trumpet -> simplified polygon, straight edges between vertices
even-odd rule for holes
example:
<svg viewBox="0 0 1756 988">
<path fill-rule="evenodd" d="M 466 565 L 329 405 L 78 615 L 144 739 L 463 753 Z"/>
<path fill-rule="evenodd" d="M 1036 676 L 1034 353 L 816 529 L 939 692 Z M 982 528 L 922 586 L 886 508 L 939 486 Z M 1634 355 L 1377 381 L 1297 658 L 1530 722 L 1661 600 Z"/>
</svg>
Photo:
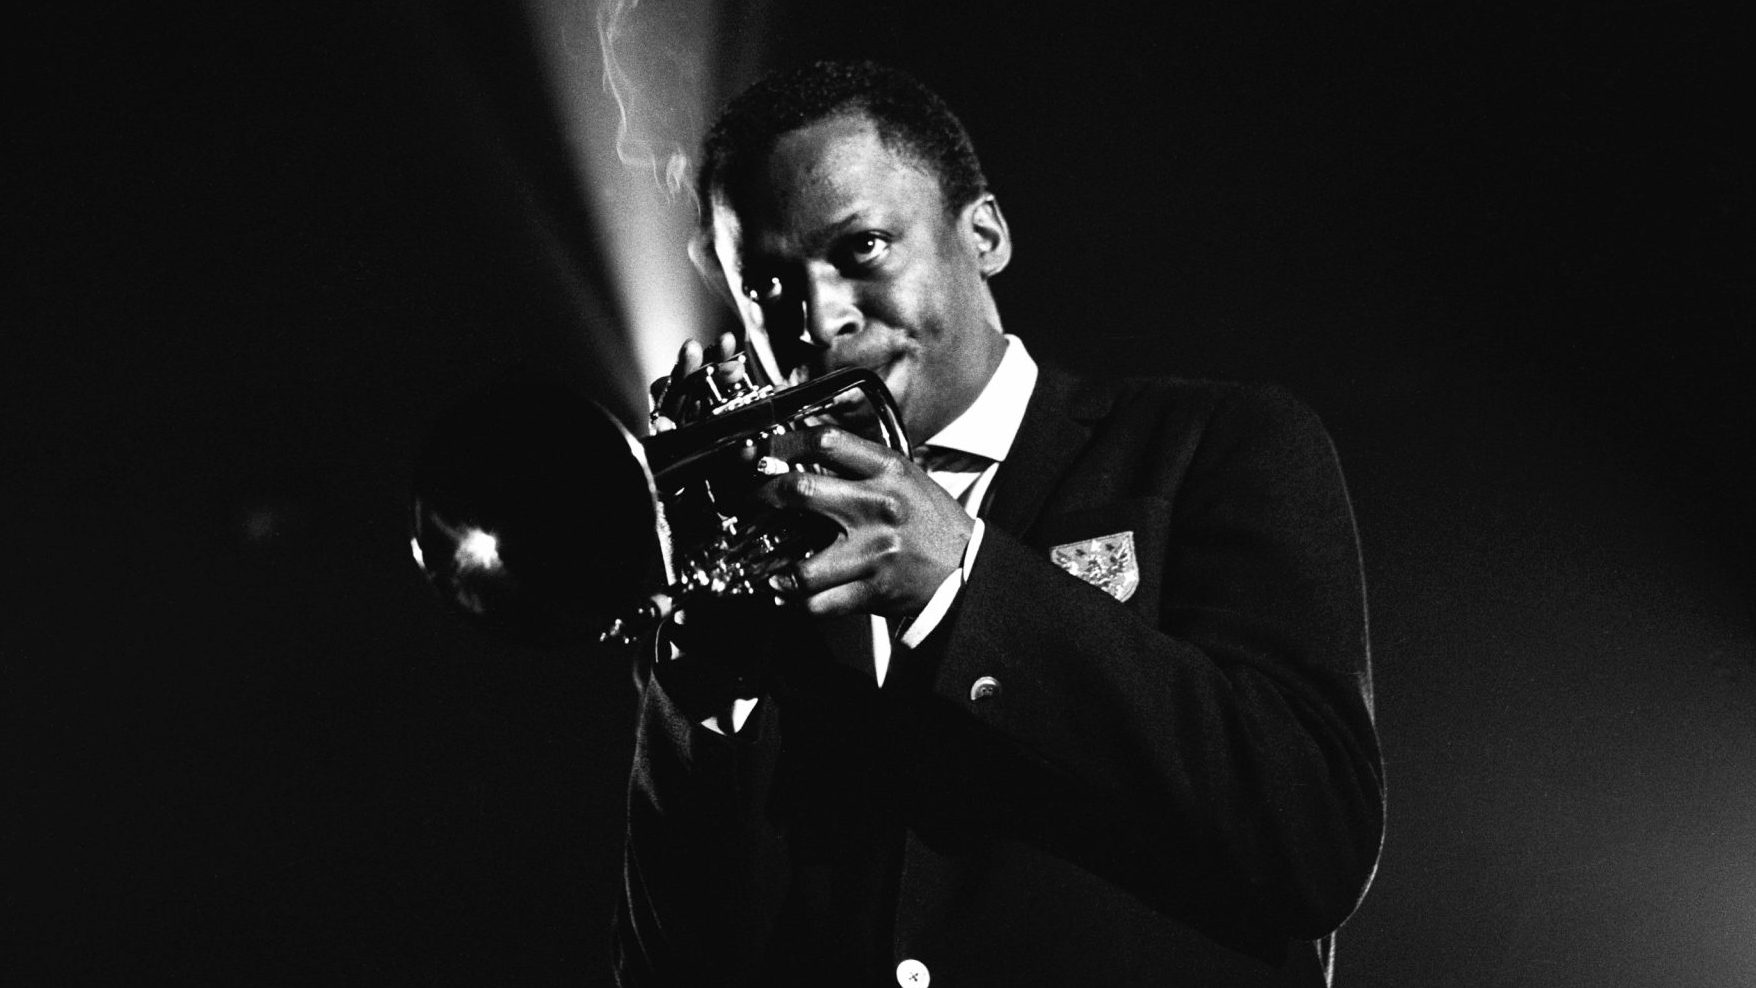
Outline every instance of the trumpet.
<svg viewBox="0 0 1756 988">
<path fill-rule="evenodd" d="M 866 368 L 845 368 L 791 387 L 722 382 L 711 365 L 682 383 L 705 413 L 696 421 L 637 440 L 609 411 L 561 381 L 528 373 L 512 378 L 449 411 L 436 423 L 415 467 L 411 551 L 428 581 L 454 610 L 517 639 L 544 646 L 584 642 L 626 647 L 644 640 L 662 623 L 696 600 L 740 600 L 773 607 L 785 601 L 770 587 L 770 578 L 833 542 L 841 528 L 823 516 L 797 511 L 747 512 L 744 497 L 770 474 L 809 467 L 773 456 L 775 440 L 864 400 L 881 442 L 906 456 L 909 448 L 896 404 L 881 378 Z"/>
</svg>

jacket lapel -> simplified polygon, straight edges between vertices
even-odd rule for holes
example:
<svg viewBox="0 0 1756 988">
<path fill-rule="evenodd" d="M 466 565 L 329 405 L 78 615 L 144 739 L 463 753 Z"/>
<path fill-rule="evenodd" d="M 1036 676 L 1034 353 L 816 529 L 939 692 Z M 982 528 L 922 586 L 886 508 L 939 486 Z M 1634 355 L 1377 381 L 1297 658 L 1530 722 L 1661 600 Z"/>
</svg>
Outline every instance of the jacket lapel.
<svg viewBox="0 0 1756 988">
<path fill-rule="evenodd" d="M 1009 457 L 999 468 L 983 519 L 1003 530 L 1021 538 L 1038 516 L 1050 492 L 1058 486 L 1092 433 L 1090 424 L 1108 413 L 1112 398 L 1108 390 L 1078 378 L 1044 362 Z"/>
</svg>

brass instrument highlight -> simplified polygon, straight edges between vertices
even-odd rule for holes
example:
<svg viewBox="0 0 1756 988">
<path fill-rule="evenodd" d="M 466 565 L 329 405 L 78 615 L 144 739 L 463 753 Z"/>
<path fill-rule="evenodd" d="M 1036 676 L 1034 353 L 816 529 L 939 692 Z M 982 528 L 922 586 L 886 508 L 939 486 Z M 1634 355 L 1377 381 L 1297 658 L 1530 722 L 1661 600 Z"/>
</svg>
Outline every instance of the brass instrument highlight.
<svg viewBox="0 0 1756 988">
<path fill-rule="evenodd" d="M 861 367 L 838 370 L 793 387 L 717 385 L 709 367 L 684 383 L 701 391 L 702 418 L 638 440 L 608 411 L 551 376 L 527 375 L 507 381 L 450 412 L 437 423 L 416 467 L 411 550 L 430 583 L 457 611 L 519 639 L 547 646 L 574 642 L 634 645 L 693 600 L 736 598 L 780 604 L 769 577 L 832 542 L 841 533 L 835 522 L 803 512 L 744 513 L 743 496 L 775 471 L 806 468 L 773 456 L 775 440 L 851 407 L 869 411 L 876 439 L 907 456 L 909 448 L 894 401 L 879 376 Z"/>
</svg>

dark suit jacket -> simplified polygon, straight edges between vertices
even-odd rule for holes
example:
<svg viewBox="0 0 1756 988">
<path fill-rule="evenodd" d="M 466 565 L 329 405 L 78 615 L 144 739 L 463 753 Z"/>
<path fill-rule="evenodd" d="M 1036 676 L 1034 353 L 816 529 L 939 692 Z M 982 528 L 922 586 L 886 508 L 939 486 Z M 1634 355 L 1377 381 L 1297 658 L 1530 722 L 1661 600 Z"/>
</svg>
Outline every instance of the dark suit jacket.
<svg viewBox="0 0 1756 988">
<path fill-rule="evenodd" d="M 677 709 L 660 673 L 645 695 L 630 797 L 626 895 L 618 915 L 619 975 L 626 984 L 894 985 L 901 960 L 924 963 L 934 985 L 1323 985 L 1321 944 L 1355 907 L 1375 867 L 1382 834 L 1383 783 L 1373 722 L 1363 583 L 1351 508 L 1329 438 L 1309 410 L 1275 389 L 1164 379 L 1092 383 L 1044 366 L 1017 441 L 992 488 L 983 543 L 956 606 L 918 651 L 896 655 L 882 691 L 867 670 L 826 657 L 820 630 L 799 621 L 777 631 L 757 713 L 732 739 L 705 731 Z M 1051 563 L 1051 547 L 1130 531 L 1140 583 L 1124 603 Z"/>
</svg>

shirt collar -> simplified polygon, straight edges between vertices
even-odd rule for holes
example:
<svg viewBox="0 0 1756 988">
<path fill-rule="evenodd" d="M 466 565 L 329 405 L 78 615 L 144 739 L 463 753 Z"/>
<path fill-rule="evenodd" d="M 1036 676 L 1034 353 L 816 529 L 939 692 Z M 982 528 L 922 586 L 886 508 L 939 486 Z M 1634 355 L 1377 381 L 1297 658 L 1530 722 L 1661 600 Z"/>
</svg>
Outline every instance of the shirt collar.
<svg viewBox="0 0 1756 988">
<path fill-rule="evenodd" d="M 1004 461 L 1016 437 L 1038 377 L 1038 367 L 1019 338 L 1007 333 L 1004 338 L 1007 344 L 1001 362 L 974 402 L 959 416 L 928 440 L 924 444 L 981 456 L 997 462 Z"/>
</svg>

